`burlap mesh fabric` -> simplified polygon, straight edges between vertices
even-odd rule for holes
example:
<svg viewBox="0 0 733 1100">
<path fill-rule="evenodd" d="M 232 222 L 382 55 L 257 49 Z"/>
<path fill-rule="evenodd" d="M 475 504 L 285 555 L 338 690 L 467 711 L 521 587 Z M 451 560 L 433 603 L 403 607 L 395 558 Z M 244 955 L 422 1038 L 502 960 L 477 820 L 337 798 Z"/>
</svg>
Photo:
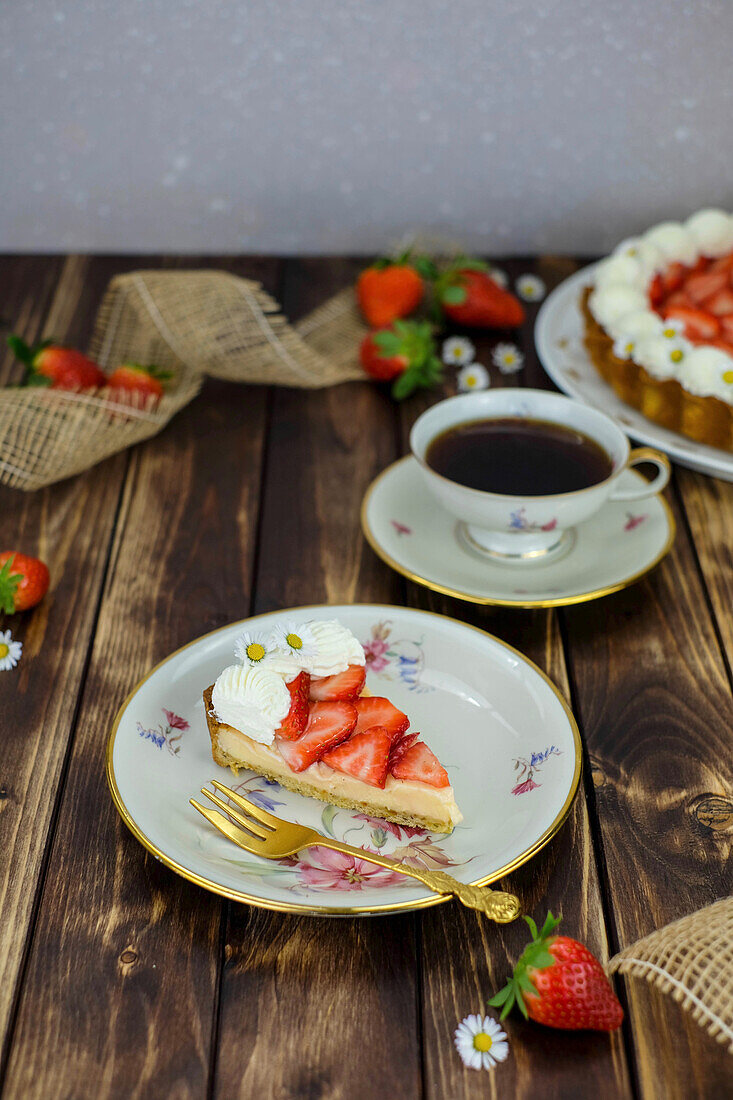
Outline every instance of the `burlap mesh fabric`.
<svg viewBox="0 0 733 1100">
<path fill-rule="evenodd" d="M 664 927 L 632 945 L 612 958 L 607 968 L 611 971 L 645 979 L 675 998 L 710 1035 L 733 1051 L 733 898 L 725 898 Z"/>
<path fill-rule="evenodd" d="M 319 388 L 363 377 L 357 355 L 358 344 L 365 331 L 350 287 L 293 326 L 282 314 L 277 303 L 255 282 L 217 271 L 164 272 L 150 271 L 118 276 L 110 282 L 97 317 L 89 354 L 106 370 L 129 360 L 173 370 L 174 380 L 160 401 L 113 400 L 109 393 L 70 394 L 59 390 L 7 388 L 0 390 L 0 483 L 31 491 L 77 474 L 114 453 L 154 435 L 197 394 L 204 374 L 235 382 Z"/>
</svg>

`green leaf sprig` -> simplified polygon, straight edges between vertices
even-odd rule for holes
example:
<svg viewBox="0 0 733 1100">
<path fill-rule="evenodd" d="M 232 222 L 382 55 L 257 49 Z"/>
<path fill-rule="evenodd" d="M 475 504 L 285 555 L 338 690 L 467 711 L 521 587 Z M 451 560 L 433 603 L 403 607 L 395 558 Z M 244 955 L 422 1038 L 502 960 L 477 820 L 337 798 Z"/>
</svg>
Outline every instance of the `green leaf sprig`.
<svg viewBox="0 0 733 1100">
<path fill-rule="evenodd" d="M 374 337 L 374 343 L 385 358 L 401 356 L 407 360 L 409 366 L 394 380 L 391 391 L 394 399 L 402 400 L 421 388 L 431 388 L 443 380 L 443 365 L 437 353 L 436 343 L 432 325 L 426 321 L 412 321 L 396 320 L 389 329 L 378 332 Z"/>
</svg>

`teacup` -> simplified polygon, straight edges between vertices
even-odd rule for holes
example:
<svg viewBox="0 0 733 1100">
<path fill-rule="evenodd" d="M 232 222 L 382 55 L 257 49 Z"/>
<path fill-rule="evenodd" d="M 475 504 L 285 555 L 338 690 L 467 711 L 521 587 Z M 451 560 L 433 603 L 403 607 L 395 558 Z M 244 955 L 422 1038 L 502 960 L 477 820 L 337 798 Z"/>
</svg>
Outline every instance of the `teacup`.
<svg viewBox="0 0 733 1100">
<path fill-rule="evenodd" d="M 670 465 L 666 455 L 647 447 L 631 450 L 628 439 L 614 421 L 600 411 L 556 393 L 538 390 L 506 388 L 448 398 L 434 405 L 419 417 L 410 433 L 410 447 L 421 468 L 429 490 L 442 507 L 461 521 L 461 535 L 473 549 L 494 559 L 512 563 L 541 562 L 556 558 L 571 544 L 573 528 L 591 518 L 607 501 L 635 501 L 657 494 L 669 481 Z M 588 487 L 570 492 L 533 496 L 507 495 L 466 487 L 439 474 L 426 463 L 427 448 L 438 435 L 460 424 L 494 417 L 511 417 L 553 422 L 578 431 L 598 443 L 613 463 L 609 477 Z M 623 471 L 641 463 L 655 463 L 658 474 L 647 484 L 619 485 Z"/>
</svg>

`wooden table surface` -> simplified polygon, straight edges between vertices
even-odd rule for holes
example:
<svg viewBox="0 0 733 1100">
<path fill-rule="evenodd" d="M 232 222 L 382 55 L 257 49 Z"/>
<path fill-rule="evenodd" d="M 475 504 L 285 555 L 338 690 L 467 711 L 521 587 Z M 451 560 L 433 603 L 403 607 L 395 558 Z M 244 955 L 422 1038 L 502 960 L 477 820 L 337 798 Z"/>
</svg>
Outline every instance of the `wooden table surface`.
<svg viewBox="0 0 733 1100">
<path fill-rule="evenodd" d="M 571 701 L 583 735 L 585 761 L 580 793 L 567 823 L 545 851 L 505 882 L 539 919 L 548 907 L 564 915 L 564 929 L 604 958 L 656 928 L 731 892 L 733 581 L 733 486 L 677 468 L 666 495 L 679 525 L 673 551 L 651 575 L 616 596 L 559 611 L 484 609 L 433 594 L 390 571 L 365 544 L 358 521 L 361 496 L 376 473 L 406 450 L 409 425 L 436 394 L 412 399 L 401 408 L 369 383 L 351 383 L 319 392 L 207 383 L 201 395 L 152 440 L 66 482 L 30 495 L 0 487 L 1 546 L 39 553 L 51 566 L 52 589 L 36 611 L 2 621 L 25 645 L 14 673 L 0 675 L 0 1094 L 4 1099 L 114 1097 L 311 1098 L 610 1097 L 722 1097 L 731 1081 L 731 1058 L 671 1000 L 636 980 L 617 983 L 628 1017 L 616 1035 L 558 1033 L 513 1019 L 510 1058 L 492 1074 L 464 1069 L 451 1044 L 460 1018 L 481 1010 L 521 951 L 526 926 L 496 927 L 453 903 L 420 913 L 358 920 L 328 920 L 271 913 L 225 901 L 190 884 L 151 858 L 126 830 L 112 804 L 104 778 L 104 745 L 114 715 L 127 692 L 156 662 L 198 635 L 253 613 L 313 602 L 375 601 L 427 608 L 479 625 L 516 646 L 547 671 Z M 194 258 L 18 256 L 0 259 L 0 314 L 29 340 L 49 335 L 85 347 L 102 292 L 113 274 L 142 267 L 217 266 L 261 281 L 294 319 L 352 280 L 360 263 L 344 259 Z M 535 270 L 552 286 L 578 267 L 570 258 L 506 262 L 511 274 Z M 520 338 L 528 363 L 512 384 L 548 386 L 533 351 L 533 306 Z M 0 366 L 0 386 L 13 376 L 8 355 Z M 489 340 L 479 342 L 479 359 L 488 362 Z"/>
</svg>

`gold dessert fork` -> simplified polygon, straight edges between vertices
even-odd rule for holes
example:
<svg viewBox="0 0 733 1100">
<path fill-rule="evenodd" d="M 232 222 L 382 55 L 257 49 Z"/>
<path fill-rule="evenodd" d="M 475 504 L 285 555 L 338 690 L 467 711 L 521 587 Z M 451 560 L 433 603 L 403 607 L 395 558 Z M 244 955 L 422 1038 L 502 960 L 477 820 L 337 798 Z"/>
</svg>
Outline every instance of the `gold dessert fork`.
<svg viewBox="0 0 733 1100">
<path fill-rule="evenodd" d="M 285 858 L 314 845 L 326 847 L 413 877 L 437 893 L 454 895 L 466 906 L 477 910 L 498 923 L 508 923 L 520 916 L 520 904 L 517 897 L 509 893 L 463 883 L 442 871 L 417 868 L 374 852 L 354 847 L 323 835 L 312 829 L 279 818 L 213 779 L 212 786 L 229 800 L 228 802 L 205 787 L 200 791 L 224 813 L 203 806 L 191 797 L 190 802 L 218 831 L 247 852 L 269 859 Z"/>
</svg>

